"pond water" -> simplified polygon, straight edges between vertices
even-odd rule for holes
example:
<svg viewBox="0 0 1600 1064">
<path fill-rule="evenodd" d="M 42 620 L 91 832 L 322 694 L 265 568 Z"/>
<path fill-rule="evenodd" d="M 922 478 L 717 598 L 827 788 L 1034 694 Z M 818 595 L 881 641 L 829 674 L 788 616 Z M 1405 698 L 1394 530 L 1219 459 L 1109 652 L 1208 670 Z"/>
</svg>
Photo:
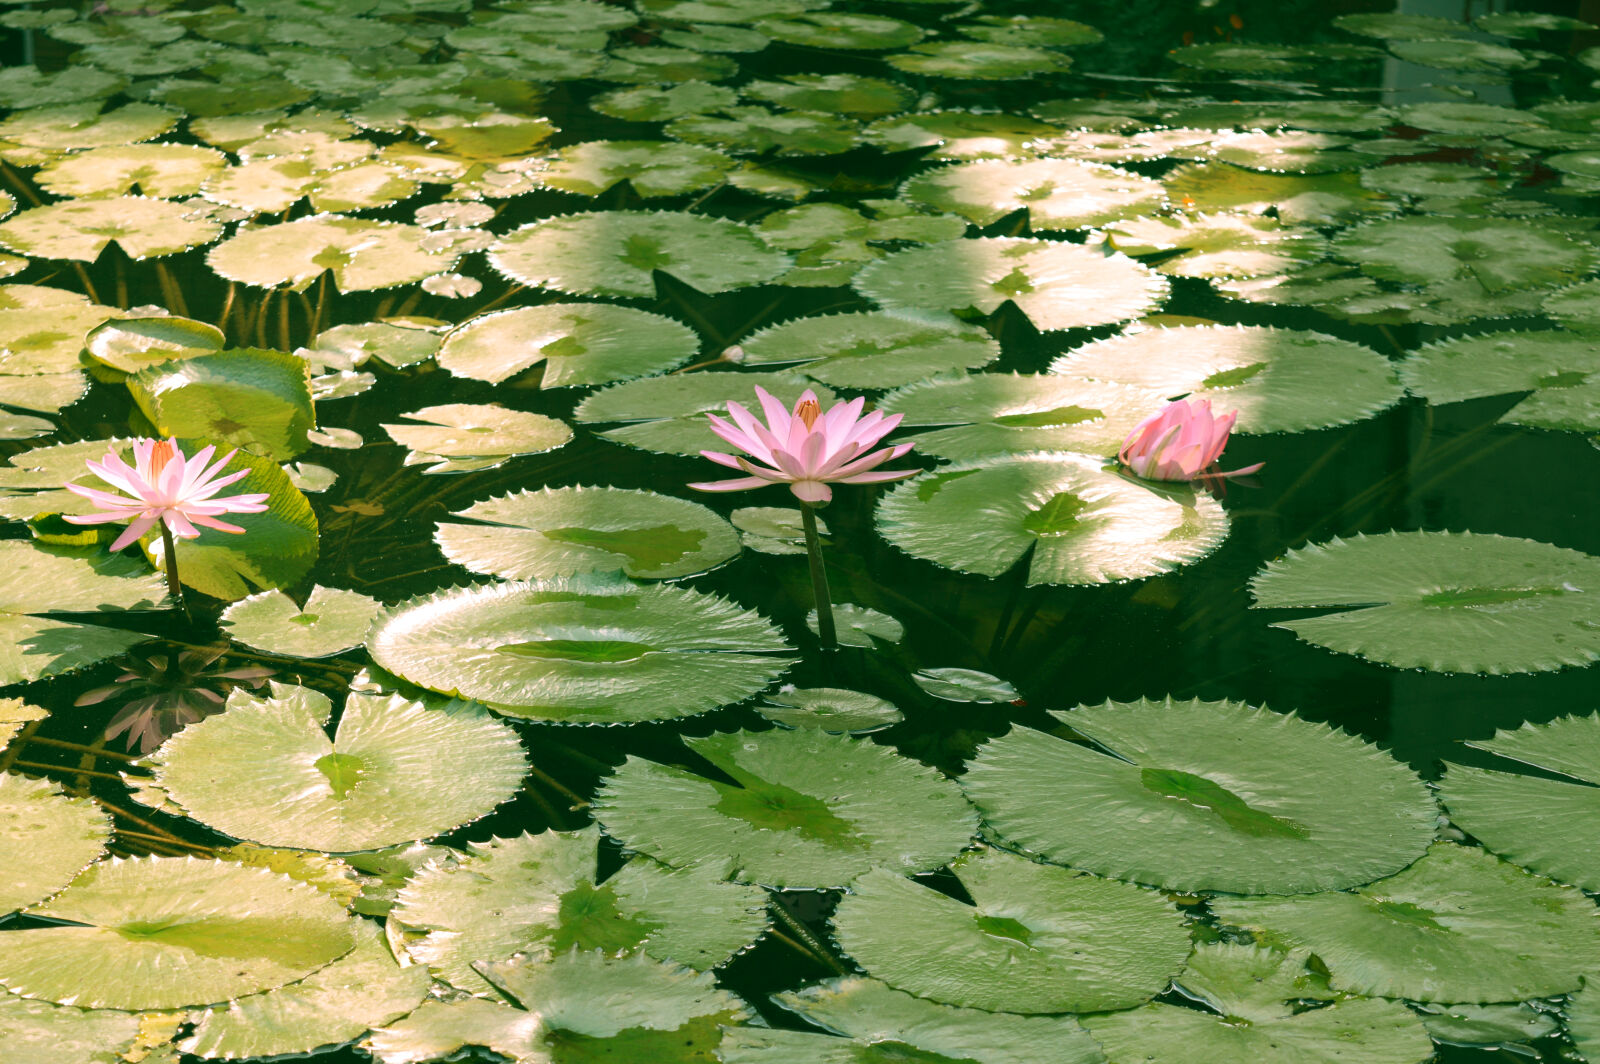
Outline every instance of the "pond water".
<svg viewBox="0 0 1600 1064">
<path fill-rule="evenodd" d="M 0 556 L 0 846 L 0 1058 L 31 1064 L 243 1059 L 713 1062 L 1372 1062 L 1592 1059 L 1598 1053 L 1600 725 L 1590 664 L 1600 657 L 1600 214 L 1600 30 L 1565 10 L 1427 4 L 744 0 L 238 0 L 236 6 L 123 1 L 1 7 Z M 899 483 L 838 485 L 816 514 L 840 644 L 824 646 L 798 498 L 781 484 L 715 495 L 688 485 L 722 478 L 708 414 L 757 405 L 757 385 L 796 412 L 803 393 L 899 415 Z M 228 453 L 238 528 L 109 550 L 131 516 L 89 524 L 101 458 L 157 437 Z M 1220 463 L 1194 479 L 1142 480 L 1116 457 L 1134 427 L 1184 396 L 1238 417 Z"/>
</svg>

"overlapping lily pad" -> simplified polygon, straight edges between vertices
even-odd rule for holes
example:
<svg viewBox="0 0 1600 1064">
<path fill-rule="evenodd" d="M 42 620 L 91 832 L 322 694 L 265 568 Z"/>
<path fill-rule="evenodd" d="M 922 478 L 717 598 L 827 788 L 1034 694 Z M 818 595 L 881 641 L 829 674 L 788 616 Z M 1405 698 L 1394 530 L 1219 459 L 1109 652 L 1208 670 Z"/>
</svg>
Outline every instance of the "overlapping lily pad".
<svg viewBox="0 0 1600 1064">
<path fill-rule="evenodd" d="M 713 149 L 687 144 L 674 144 L 655 141 L 588 141 L 558 150 L 535 171 L 541 186 L 587 196 L 597 196 L 625 180 L 639 196 L 649 198 L 684 194 L 718 185 L 735 161 Z"/>
<path fill-rule="evenodd" d="M 7 852 L 20 859 L 0 890 L 0 912 L 9 912 L 40 902 L 63 887 L 103 854 L 112 829 L 110 819 L 102 808 L 88 797 L 67 797 L 53 782 L 0 773 L 0 835 Z"/>
<path fill-rule="evenodd" d="M 159 198 L 172 198 L 196 194 L 209 175 L 223 168 L 227 160 L 220 151 L 199 146 L 161 143 L 98 148 L 68 156 L 45 167 L 35 176 L 40 187 L 60 197 L 93 197 L 123 195 L 137 187 L 143 195 Z"/>
<path fill-rule="evenodd" d="M 766 697 L 766 704 L 756 706 L 757 711 L 766 719 L 785 727 L 798 728 L 817 728 L 825 731 L 858 734 L 875 731 L 895 724 L 905 718 L 900 710 L 887 700 L 862 692 L 836 688 L 815 688 L 799 689 L 790 685 Z"/>
<path fill-rule="evenodd" d="M 1155 269 L 1171 276 L 1207 278 L 1239 278 L 1281 273 L 1303 263 L 1320 260 L 1325 254 L 1325 242 L 1316 232 L 1284 226 L 1272 218 L 1223 214 L 1187 216 L 1150 217 L 1119 221 L 1106 226 L 1106 237 L 1115 249 L 1134 256 L 1163 254 Z"/>
<path fill-rule="evenodd" d="M 962 778 L 963 786 L 1000 837 L 1057 862 L 1102 874 L 1173 889 L 1278 894 L 1349 887 L 1397 871 L 1420 856 L 1434 836 L 1438 814 L 1427 788 L 1410 770 L 1361 740 L 1319 724 L 1233 702 L 1171 701 L 1104 704 L 1051 715 L 1107 752 L 1020 726 L 981 747 Z"/>
<path fill-rule="evenodd" d="M 420 424 L 383 424 L 384 431 L 397 443 L 410 449 L 404 464 L 430 466 L 423 472 L 435 474 L 465 472 L 493 468 L 516 456 L 539 453 L 563 446 L 572 439 L 572 430 L 558 419 L 490 404 L 453 403 L 427 407 L 400 415 Z"/>
<path fill-rule="evenodd" d="M 1166 202 L 1166 191 L 1158 181 L 1112 167 L 1068 159 L 978 160 L 930 170 L 911 178 L 902 188 L 902 196 L 940 210 L 956 213 L 979 225 L 987 225 L 1014 211 L 1026 208 L 1032 230 L 1073 230 L 1146 215 L 1160 209 Z"/>
<path fill-rule="evenodd" d="M 205 439 L 226 450 L 241 448 L 284 462 L 309 448 L 306 434 L 315 425 L 307 362 L 276 350 L 244 349 L 201 354 L 191 358 L 157 363 L 136 372 L 125 382 L 135 402 L 162 436 Z"/>
<path fill-rule="evenodd" d="M 725 404 L 730 400 L 750 408 L 755 401 L 754 386 L 759 385 L 791 407 L 805 389 L 811 388 L 825 405 L 838 398 L 826 385 L 815 384 L 799 373 L 699 373 L 626 382 L 600 390 L 578 405 L 574 417 L 579 424 L 622 423 L 619 427 L 600 431 L 602 437 L 628 446 L 667 454 L 696 455 L 703 449 L 719 449 L 726 445 L 710 430 L 706 412 L 726 413 Z"/>
<path fill-rule="evenodd" d="M 14 1064 L 113 1064 L 126 1059 L 122 1054 L 134 1052 L 145 1022 L 139 1015 L 110 1009 L 83 1009 L 24 998 L 9 993 L 0 998 L 0 1035 Z"/>
<path fill-rule="evenodd" d="M 1469 280 L 1491 295 L 1513 289 L 1541 287 L 1573 282 L 1591 270 L 1600 259 L 1600 250 L 1548 227 L 1514 220 L 1486 218 L 1410 217 L 1371 222 L 1346 231 L 1332 241 L 1332 252 L 1375 278 L 1415 285 Z"/>
<path fill-rule="evenodd" d="M 1200 559 L 1218 546 L 1229 530 L 1227 516 L 1213 496 L 1184 485 L 1153 485 L 1125 478 L 1089 456 L 1067 452 L 1030 452 L 948 466 L 900 485 L 877 506 L 877 528 L 890 542 L 913 555 L 958 571 L 996 577 L 1026 558 L 1029 584 L 1094 584 L 1152 576 Z"/>
<path fill-rule="evenodd" d="M 694 331 L 670 318 L 636 309 L 596 303 L 549 303 L 534 307 L 524 307 L 473 318 L 447 335 L 439 354 L 440 365 L 459 376 L 499 383 L 535 365 L 542 366 L 541 388 L 599 384 L 662 372 L 689 360 L 700 346 Z"/>
<path fill-rule="evenodd" d="M 1399 367 L 1401 378 L 1412 392 L 1438 404 L 1524 392 L 1530 393 L 1499 418 L 1502 422 L 1537 428 L 1570 431 L 1592 431 L 1600 427 L 1600 346 L 1587 336 L 1551 331 L 1535 332 L 1500 332 L 1453 338 L 1426 345 L 1412 353 Z"/>
<path fill-rule="evenodd" d="M 453 268 L 459 255 L 447 251 L 432 253 L 421 247 L 425 232 L 417 226 L 332 215 L 317 215 L 285 223 L 246 229 L 209 251 L 207 265 L 226 279 L 257 287 L 283 287 L 303 291 L 327 271 L 342 292 L 382 289 L 413 283 Z"/>
<path fill-rule="evenodd" d="M 628 846 L 675 867 L 697 867 L 744 882 L 783 887 L 840 887 L 872 868 L 897 877 L 938 867 L 960 852 L 977 828 L 977 817 L 953 783 L 935 771 L 864 739 L 856 740 L 814 729 L 723 733 L 683 740 L 686 746 L 736 784 L 729 784 L 680 768 L 631 757 L 602 784 L 595 801 L 595 815 L 607 832 Z"/>
<path fill-rule="evenodd" d="M 1268 564 L 1251 582 L 1256 608 L 1333 611 L 1274 622 L 1313 644 L 1402 668 L 1421 668 L 1442 672 L 1498 674 L 1545 671 L 1587 665 L 1600 658 L 1600 636 L 1589 605 L 1591 588 L 1600 588 L 1600 558 L 1533 540 L 1477 533 L 1393 532 L 1309 545 Z"/>
<path fill-rule="evenodd" d="M 740 341 L 746 365 L 802 363 L 806 376 L 843 388 L 884 389 L 955 371 L 978 368 L 1000 357 L 999 344 L 983 331 L 952 320 L 948 325 L 910 321 L 880 312 L 861 312 L 798 319 L 765 328 Z"/>
<path fill-rule="evenodd" d="M 418 685 L 478 700 L 505 714 L 561 723 L 619 723 L 684 717 L 741 700 L 761 690 L 790 664 L 789 645 L 760 615 L 711 595 L 660 585 L 640 587 L 620 578 L 590 577 L 531 581 L 453 589 L 412 599 L 381 615 L 367 644 L 378 665 Z"/>
<path fill-rule="evenodd" d="M 936 41 L 914 45 L 906 51 L 887 57 L 888 64 L 906 73 L 965 80 L 1006 80 L 1032 77 L 1041 74 L 1065 72 L 1071 65 L 1070 58 L 1055 51 L 1015 44 L 963 41 Z"/>
<path fill-rule="evenodd" d="M 214 241 L 222 232 L 220 225 L 195 209 L 171 201 L 132 196 L 97 199 L 75 199 L 23 211 L 0 224 L 0 245 L 20 254 L 43 258 L 93 261 L 113 242 L 133 260 L 170 256 Z"/>
<path fill-rule="evenodd" d="M 301 608 L 281 590 L 269 589 L 231 604 L 222 613 L 220 623 L 233 640 L 271 653 L 310 658 L 327 657 L 361 645 L 372 621 L 381 608 L 377 600 L 358 592 L 314 585 Z"/>
</svg>

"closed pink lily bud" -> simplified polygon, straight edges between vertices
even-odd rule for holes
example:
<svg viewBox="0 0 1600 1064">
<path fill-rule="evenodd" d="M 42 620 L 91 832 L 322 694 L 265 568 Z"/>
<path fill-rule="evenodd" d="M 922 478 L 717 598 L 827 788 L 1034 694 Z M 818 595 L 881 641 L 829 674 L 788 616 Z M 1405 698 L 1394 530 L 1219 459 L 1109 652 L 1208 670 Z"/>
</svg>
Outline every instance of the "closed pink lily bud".
<svg viewBox="0 0 1600 1064">
<path fill-rule="evenodd" d="M 1153 480 L 1186 481 L 1204 477 L 1230 477 L 1248 474 L 1260 469 L 1264 462 L 1226 472 L 1208 472 L 1220 458 L 1237 417 L 1236 411 L 1219 417 L 1211 411 L 1209 399 L 1187 399 L 1172 402 L 1134 428 L 1125 439 L 1118 454 L 1118 460 L 1137 476 Z"/>
</svg>

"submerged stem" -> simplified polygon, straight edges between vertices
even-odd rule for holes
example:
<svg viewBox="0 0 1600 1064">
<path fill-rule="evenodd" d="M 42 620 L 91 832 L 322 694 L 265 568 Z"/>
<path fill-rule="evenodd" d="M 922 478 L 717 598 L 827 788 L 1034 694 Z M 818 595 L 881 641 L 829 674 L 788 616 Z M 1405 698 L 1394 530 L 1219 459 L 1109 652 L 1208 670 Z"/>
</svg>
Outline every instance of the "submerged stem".
<svg viewBox="0 0 1600 1064">
<path fill-rule="evenodd" d="M 809 504 L 802 502 L 800 507 L 805 538 L 808 553 L 813 590 L 818 619 L 818 632 L 823 650 L 831 651 L 837 647 L 837 639 L 828 583 L 814 508 Z"/>
<path fill-rule="evenodd" d="M 164 519 L 156 522 L 161 530 L 165 571 L 169 595 L 188 619 L 188 607 L 183 595 L 179 578 L 174 539 Z"/>
</svg>

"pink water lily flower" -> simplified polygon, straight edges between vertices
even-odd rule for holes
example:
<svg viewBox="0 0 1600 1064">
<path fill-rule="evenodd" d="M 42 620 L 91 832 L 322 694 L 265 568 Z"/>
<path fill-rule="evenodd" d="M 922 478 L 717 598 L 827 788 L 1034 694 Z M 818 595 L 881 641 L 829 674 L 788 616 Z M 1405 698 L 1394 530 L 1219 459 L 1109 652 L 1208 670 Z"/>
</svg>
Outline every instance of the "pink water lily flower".
<svg viewBox="0 0 1600 1064">
<path fill-rule="evenodd" d="M 1139 477 L 1155 480 L 1185 481 L 1203 477 L 1231 477 L 1251 473 L 1262 468 L 1263 462 L 1228 472 L 1207 472 L 1221 456 L 1237 417 L 1236 411 L 1219 417 L 1213 414 L 1208 399 L 1176 400 L 1135 427 L 1124 440 L 1117 459 Z"/>
<path fill-rule="evenodd" d="M 135 463 L 131 468 L 111 449 L 101 462 L 86 461 L 89 470 L 127 495 L 67 483 L 66 489 L 88 500 L 102 510 L 85 515 L 63 515 L 67 522 L 83 525 L 132 520 L 131 524 L 110 546 L 114 552 L 136 541 L 159 521 L 179 538 L 195 538 L 201 534 L 196 524 L 226 532 L 242 533 L 244 528 L 215 519 L 222 513 L 258 513 L 266 510 L 267 493 L 215 497 L 218 491 L 248 475 L 249 469 L 218 476 L 237 451 L 232 451 L 207 467 L 216 447 L 208 445 L 187 459 L 172 440 L 137 439 L 133 445 Z"/>
<path fill-rule="evenodd" d="M 914 476 L 919 470 L 877 471 L 876 467 L 911 450 L 911 442 L 870 450 L 901 422 L 901 413 L 886 417 L 877 411 L 862 416 L 863 398 L 837 404 L 824 413 L 813 390 L 803 392 L 792 411 L 759 386 L 754 387 L 765 416 L 765 426 L 740 404 L 730 401 L 726 405 L 733 424 L 713 414 L 708 415 L 713 432 L 749 456 L 702 450 L 705 458 L 751 475 L 737 479 L 689 484 L 691 488 L 706 491 L 736 491 L 761 487 L 771 483 L 787 483 L 795 496 L 813 507 L 832 500 L 831 483 L 871 483 L 892 481 Z"/>
</svg>

